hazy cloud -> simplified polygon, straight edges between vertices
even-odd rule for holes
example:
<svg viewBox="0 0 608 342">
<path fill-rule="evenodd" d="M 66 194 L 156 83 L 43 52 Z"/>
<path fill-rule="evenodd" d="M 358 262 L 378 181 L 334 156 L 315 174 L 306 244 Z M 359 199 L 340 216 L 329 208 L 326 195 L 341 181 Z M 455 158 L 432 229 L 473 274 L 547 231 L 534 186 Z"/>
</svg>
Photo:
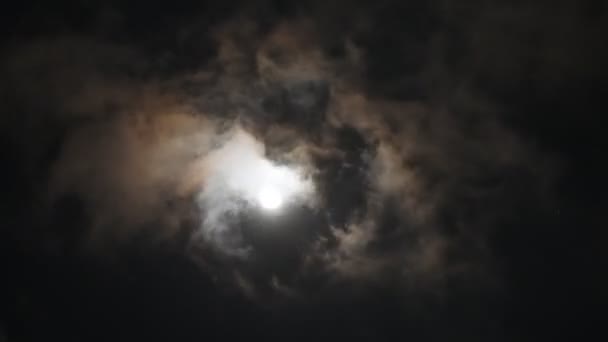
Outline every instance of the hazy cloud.
<svg viewBox="0 0 608 342">
<path fill-rule="evenodd" d="M 92 220 L 92 240 L 104 236 L 120 240 L 145 232 L 162 239 L 187 234 L 191 245 L 238 257 L 239 261 L 217 257 L 221 266 L 213 272 L 230 276 L 247 297 L 258 296 L 256 279 L 261 277 L 245 264 L 263 255 L 242 231 L 247 224 L 238 214 L 249 208 L 217 181 L 236 169 L 243 158 L 229 154 L 230 132 L 242 128 L 245 139 L 241 145 L 255 157 L 298 166 L 315 184 L 314 204 L 306 208 L 319 226 L 310 227 L 290 252 L 296 266 L 280 274 L 266 273 L 260 283 L 286 295 L 307 290 L 302 279 L 314 275 L 365 281 L 386 277 L 397 278 L 404 284 L 424 280 L 424 286 L 433 287 L 448 275 L 484 269 L 491 278 L 484 241 L 512 205 L 510 183 L 513 177 L 525 178 L 531 201 L 550 187 L 550 177 L 543 179 L 549 159 L 535 152 L 535 147 L 503 122 L 500 105 L 473 86 L 468 75 L 457 74 L 441 59 L 449 48 L 448 31 L 420 28 L 420 36 L 396 37 L 405 41 L 394 56 L 408 59 L 408 65 L 397 62 L 394 70 L 384 70 L 377 59 L 385 53 L 365 26 L 382 24 L 371 19 L 332 39 L 324 34 L 327 23 L 304 16 L 263 25 L 245 13 L 217 25 L 205 35 L 192 21 L 183 24 L 184 39 L 215 42 L 213 55 L 191 69 L 171 71 L 158 55 L 147 56 L 143 47 L 101 42 L 97 37 L 69 36 L 26 44 L 15 49 L 2 63 L 12 85 L 17 108 L 29 112 L 33 121 L 50 114 L 64 129 L 59 151 L 51 163 L 47 199 L 52 202 L 66 193 L 78 193 L 85 201 Z M 492 70 L 510 70 L 511 62 L 491 61 Z M 483 57 L 483 52 L 474 47 L 472 53 Z M 488 60 L 482 58 L 478 68 L 484 68 Z M 34 134 L 48 134 L 42 126 Z M 501 69 L 492 68 L 497 63 L 506 65 Z"/>
</svg>

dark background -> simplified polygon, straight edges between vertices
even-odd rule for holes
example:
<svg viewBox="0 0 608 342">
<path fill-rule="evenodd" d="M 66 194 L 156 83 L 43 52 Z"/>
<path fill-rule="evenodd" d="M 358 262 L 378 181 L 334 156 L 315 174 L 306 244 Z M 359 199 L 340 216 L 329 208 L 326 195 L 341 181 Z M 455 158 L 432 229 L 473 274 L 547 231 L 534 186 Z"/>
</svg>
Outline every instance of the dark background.
<svg viewBox="0 0 608 342">
<path fill-rule="evenodd" d="M 543 340 L 584 340 L 603 333 L 606 319 L 606 211 L 607 169 L 605 139 L 608 41 L 605 36 L 608 20 L 604 1 L 541 2 L 503 1 L 448 4 L 438 1 L 384 1 L 288 2 L 176 1 L 165 3 L 130 1 L 25 1 L 2 4 L 2 55 L 8 54 L 17 46 L 67 33 L 133 46 L 154 61 L 142 70 L 123 70 L 143 79 L 191 73 L 217 54 L 217 46 L 204 32 L 244 12 L 269 31 L 279 22 L 311 17 L 323 33 L 320 43 L 328 58 L 345 59 L 344 37 L 349 36 L 366 55 L 359 83 L 368 97 L 399 101 L 443 102 L 453 90 L 453 80 L 466 79 L 469 88 L 496 104 L 499 122 L 555 163 L 539 172 L 554 180 L 542 201 L 529 198 L 528 191 L 538 179 L 519 177 L 527 169 L 489 171 L 479 182 L 494 182 L 497 176 L 509 190 L 507 199 L 451 207 L 441 211 L 447 226 L 457 218 L 494 210 L 492 206 L 501 206 L 502 217 L 485 236 L 493 271 L 501 275 L 501 292 L 485 291 L 483 286 L 466 286 L 467 281 L 446 281 L 441 297 L 422 291 L 396 292 L 389 276 L 366 286 L 340 281 L 321 286 L 318 295 L 268 306 L 253 303 L 236 292 L 225 291 L 184 252 L 183 240 L 148 244 L 144 235 L 119 244 L 109 257 L 77 248 L 89 223 L 91 210 L 77 194 L 63 196 L 44 219 L 35 216 L 38 194 L 71 126 L 51 120 L 34 129 L 26 122 L 32 106 L 23 106 L 6 77 L 2 89 L 1 175 L 0 296 L 0 333 L 8 341 L 67 340 L 319 340 Z M 357 174 L 338 177 L 332 162 L 318 163 L 328 170 L 323 181 L 336 223 L 360 204 Z M 361 133 L 338 132 L 342 151 L 355 151 L 349 162 L 358 163 Z M 455 121 L 467 128 L 476 124 L 467 114 L 467 108 L 454 108 Z M 196 40 L 176 39 L 179 28 L 194 22 Z M 420 74 L 430 60 L 441 60 L 441 75 Z M 384 224 L 390 232 L 392 210 L 387 209 Z M 357 32 L 358 22 L 369 21 L 369 29 Z M 312 279 L 305 286 L 312 288 L 324 281 Z"/>
</svg>

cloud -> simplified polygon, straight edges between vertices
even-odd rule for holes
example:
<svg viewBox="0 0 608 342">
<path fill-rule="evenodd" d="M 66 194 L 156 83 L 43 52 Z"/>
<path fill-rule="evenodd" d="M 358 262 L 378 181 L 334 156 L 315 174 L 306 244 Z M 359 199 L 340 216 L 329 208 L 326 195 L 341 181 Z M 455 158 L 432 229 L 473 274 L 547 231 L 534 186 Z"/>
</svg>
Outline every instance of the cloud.
<svg viewBox="0 0 608 342">
<path fill-rule="evenodd" d="M 102 42 L 95 36 L 68 36 L 26 44 L 9 54 L 3 69 L 12 83 L 18 107 L 39 122 L 53 121 L 62 127 L 60 150 L 50 164 L 46 198 L 50 205 L 66 194 L 75 193 L 82 197 L 92 218 L 90 240 L 126 240 L 143 233 L 169 240 L 185 233 L 191 254 L 201 254 L 207 271 L 231 280 L 245 295 L 258 298 L 267 286 L 282 294 L 315 292 L 313 286 L 338 280 L 366 283 L 397 279 L 395 287 L 419 286 L 435 290 L 448 278 L 481 273 L 493 278 L 487 248 L 488 237 L 511 211 L 519 197 L 510 186 L 515 177 L 530 185 L 530 200 L 543 196 L 551 177 L 541 180 L 550 162 L 505 122 L 500 104 L 475 87 L 468 76 L 455 73 L 442 59 L 441 51 L 450 47 L 443 34 L 421 24 L 420 36 L 394 36 L 400 43 L 392 52 L 377 43 L 377 32 L 364 27 L 383 24 L 361 9 L 367 25 L 349 24 L 347 33 L 326 37 L 324 18 L 301 16 L 264 25 L 245 13 L 220 23 L 194 39 L 216 42 L 213 56 L 186 70 L 168 66 L 163 59 L 140 46 Z M 301 222 L 280 221 L 262 224 L 292 226 L 293 232 L 275 235 L 247 232 L 249 222 L 238 215 L 247 206 L 259 177 L 255 166 L 262 161 L 279 165 L 298 165 L 306 180 L 286 178 L 282 188 L 296 187 L 310 205 L 292 214 Z M 243 203 L 221 179 L 236 179 L 246 195 Z M 184 32 L 204 32 L 194 21 L 182 24 Z M 288 246 L 270 252 L 267 240 Z M 260 264 L 275 266 L 281 270 L 271 272 Z M 49 135 L 43 126 L 32 133 Z M 396 25 L 391 18 L 385 25 Z"/>
<path fill-rule="evenodd" d="M 238 256 L 245 257 L 250 249 L 240 233 L 241 227 L 242 214 L 252 210 L 259 210 L 258 198 L 264 187 L 271 186 L 279 191 L 284 200 L 284 206 L 313 204 L 314 188 L 312 182 L 297 165 L 277 165 L 264 157 L 264 145 L 237 125 L 234 129 L 228 132 L 220 146 L 204 156 L 200 163 L 204 165 L 204 169 L 199 171 L 204 174 L 199 192 L 196 196 L 203 216 L 200 234 L 203 240 L 215 244 L 221 251 Z"/>
</svg>

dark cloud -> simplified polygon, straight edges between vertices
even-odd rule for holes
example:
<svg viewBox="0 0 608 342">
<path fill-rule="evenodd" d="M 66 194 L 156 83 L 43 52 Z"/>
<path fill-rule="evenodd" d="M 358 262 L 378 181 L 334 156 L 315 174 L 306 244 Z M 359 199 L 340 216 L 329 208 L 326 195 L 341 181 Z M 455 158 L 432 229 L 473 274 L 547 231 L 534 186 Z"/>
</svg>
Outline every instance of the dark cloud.
<svg viewBox="0 0 608 342">
<path fill-rule="evenodd" d="M 312 2 L 296 5 L 270 0 L 260 6 L 206 3 L 143 8 L 137 4 L 75 5 L 73 14 L 50 11 L 43 3 L 16 11 L 10 26 L 2 46 L 1 77 L 3 179 L 8 185 L 2 199 L 8 259 L 16 255 L 35 273 L 44 267 L 35 264 L 49 257 L 51 269 L 66 272 L 53 290 L 68 296 L 72 280 L 85 289 L 117 296 L 116 308 L 99 300 L 74 304 L 73 312 L 98 307 L 109 314 L 124 307 L 121 319 L 147 311 L 175 314 L 166 330 L 206 337 L 312 338 L 318 329 L 347 338 L 384 339 L 408 336 L 412 339 L 526 339 L 564 319 L 552 316 L 532 327 L 528 321 L 549 311 L 555 290 L 542 294 L 545 285 L 585 292 L 552 264 L 587 270 L 598 257 L 595 249 L 575 257 L 556 251 L 576 242 L 583 249 L 585 238 L 569 238 L 561 231 L 581 224 L 584 236 L 600 238 L 591 228 L 602 223 L 603 163 L 586 172 L 599 158 L 601 87 L 606 77 L 603 8 L 594 2 L 535 4 L 513 2 L 452 4 L 445 2 Z M 298 165 L 314 189 L 280 215 L 269 217 L 253 209 L 246 198 L 235 198 L 219 180 L 245 162 L 239 151 L 283 165 Z M 44 322 L 29 307 L 52 313 L 58 302 L 39 293 L 47 287 L 19 289 L 29 278 L 15 265 L 11 271 L 14 310 L 8 313 L 7 335 L 38 336 L 16 327 L 21 322 Z M 56 335 L 71 334 L 71 328 L 57 327 Z M 148 331 L 144 324 L 134 323 L 131 331 Z M 176 296 L 172 304 L 155 296 Z M 20 302 L 31 300 L 51 301 L 41 304 Z M 149 291 L 138 287 L 155 282 Z M 85 329 L 74 336 L 91 336 Z M 583 308 L 572 304 L 571 314 Z"/>
</svg>

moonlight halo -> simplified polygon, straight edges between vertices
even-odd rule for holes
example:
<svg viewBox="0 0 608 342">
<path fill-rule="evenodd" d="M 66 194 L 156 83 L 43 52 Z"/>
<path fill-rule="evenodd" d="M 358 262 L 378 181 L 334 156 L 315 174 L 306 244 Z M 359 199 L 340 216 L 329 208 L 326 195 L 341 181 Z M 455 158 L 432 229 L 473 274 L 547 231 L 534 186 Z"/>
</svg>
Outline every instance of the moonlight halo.
<svg viewBox="0 0 608 342">
<path fill-rule="evenodd" d="M 236 235 L 231 218 L 252 209 L 259 210 L 269 213 L 274 213 L 290 204 L 299 202 L 305 205 L 312 205 L 315 191 L 312 179 L 303 171 L 302 167 L 295 164 L 278 164 L 266 157 L 264 144 L 242 128 L 237 127 L 227 134 L 223 143 L 202 161 L 203 169 L 199 170 L 207 176 L 197 196 L 197 200 L 203 218 L 199 233 L 204 239 L 213 243 L 229 254 L 241 255 L 245 247 L 233 242 L 230 236 Z"/>
<path fill-rule="evenodd" d="M 274 210 L 278 209 L 282 206 L 283 202 L 283 197 L 279 190 L 273 186 L 267 185 L 262 187 L 258 195 L 258 201 L 260 205 L 263 209 L 270 210 Z"/>
</svg>

